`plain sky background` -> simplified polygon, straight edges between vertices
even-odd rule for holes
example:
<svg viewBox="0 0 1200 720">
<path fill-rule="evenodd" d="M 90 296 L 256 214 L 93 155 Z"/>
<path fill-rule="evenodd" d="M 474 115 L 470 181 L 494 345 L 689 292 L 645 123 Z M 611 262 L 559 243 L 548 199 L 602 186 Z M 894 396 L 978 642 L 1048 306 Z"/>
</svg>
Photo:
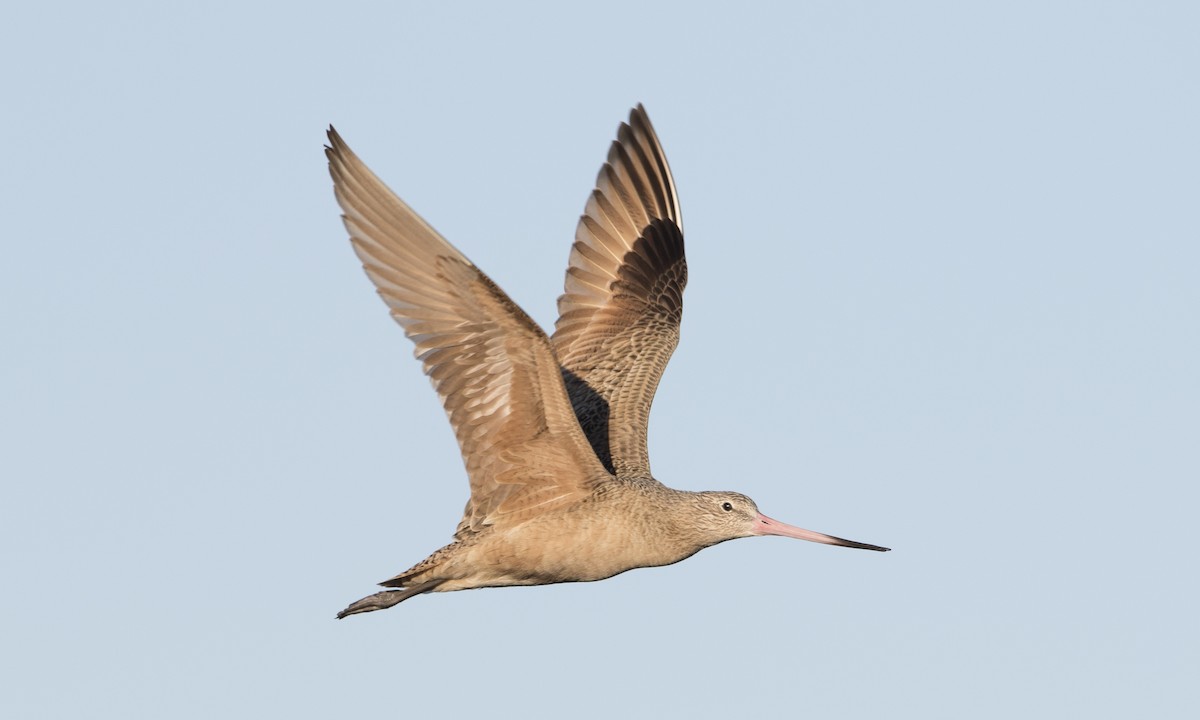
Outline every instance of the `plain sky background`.
<svg viewBox="0 0 1200 720">
<path fill-rule="evenodd" d="M 451 717 L 1192 718 L 1200 706 L 1200 628 L 1195 516 L 1200 505 L 1200 9 L 1187 2 L 828 2 L 778 3 L 16 3 L 0 25 L 3 251 L 0 267 L 0 554 L 0 715 L 6 718 Z M 745 491 L 770 515 L 809 528 L 895 548 L 883 555 L 773 538 L 724 543 L 674 567 L 634 571 L 605 582 L 421 596 L 386 612 L 335 622 L 334 613 L 449 540 L 468 491 L 456 445 L 433 391 L 348 248 L 321 149 L 331 122 L 380 176 L 548 328 L 576 221 L 617 126 L 636 102 L 645 103 L 669 156 L 683 202 L 690 271 L 682 340 L 655 401 L 650 438 L 655 475 L 671 486 Z"/>
</svg>

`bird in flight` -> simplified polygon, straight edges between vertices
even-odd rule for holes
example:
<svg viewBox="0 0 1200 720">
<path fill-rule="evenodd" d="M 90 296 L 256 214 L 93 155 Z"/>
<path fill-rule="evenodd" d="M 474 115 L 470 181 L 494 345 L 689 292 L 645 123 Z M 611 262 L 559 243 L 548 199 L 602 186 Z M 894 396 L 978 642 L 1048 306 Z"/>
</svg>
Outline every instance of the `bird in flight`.
<svg viewBox="0 0 1200 720">
<path fill-rule="evenodd" d="M 634 568 L 674 564 L 714 544 L 741 537 L 775 535 L 880 552 L 888 549 L 795 527 L 764 516 L 750 498 L 735 492 L 688 492 L 667 487 L 652 477 L 647 450 L 648 416 L 657 385 L 679 338 L 683 293 L 687 277 L 680 206 L 666 156 L 641 104 L 619 128 L 576 229 L 553 336 L 549 336 L 488 277 L 417 214 L 368 169 L 331 126 L 326 151 L 335 192 L 353 248 L 394 319 L 402 326 L 441 400 L 459 444 L 469 480 L 470 498 L 451 542 L 407 570 L 381 583 L 387 589 L 356 601 L 338 614 L 338 618 L 388 608 L 418 594 L 491 587 L 602 580 Z"/>
</svg>

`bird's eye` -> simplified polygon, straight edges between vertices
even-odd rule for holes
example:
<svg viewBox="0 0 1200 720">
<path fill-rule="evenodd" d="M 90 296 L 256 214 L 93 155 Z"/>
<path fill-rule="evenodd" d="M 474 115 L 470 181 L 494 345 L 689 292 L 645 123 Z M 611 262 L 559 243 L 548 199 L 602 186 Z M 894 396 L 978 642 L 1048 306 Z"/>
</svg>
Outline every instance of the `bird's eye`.
<svg viewBox="0 0 1200 720">
<path fill-rule="evenodd" d="M 729 502 L 725 502 L 722 506 L 723 510 L 728 512 L 732 511 L 733 507 L 731 503 Z"/>
</svg>

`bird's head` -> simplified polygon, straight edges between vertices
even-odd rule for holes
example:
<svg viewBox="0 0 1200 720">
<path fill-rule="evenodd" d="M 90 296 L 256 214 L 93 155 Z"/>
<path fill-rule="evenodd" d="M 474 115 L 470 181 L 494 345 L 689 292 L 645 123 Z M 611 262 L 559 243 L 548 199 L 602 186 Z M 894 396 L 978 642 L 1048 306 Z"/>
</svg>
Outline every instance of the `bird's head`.
<svg viewBox="0 0 1200 720">
<path fill-rule="evenodd" d="M 888 551 L 888 548 L 852 541 L 789 525 L 766 516 L 760 512 L 752 499 L 738 492 L 697 492 L 696 497 L 698 507 L 696 526 L 708 536 L 715 538 L 714 543 L 738 538 L 762 535 L 776 535 L 826 544 L 879 551 Z"/>
</svg>

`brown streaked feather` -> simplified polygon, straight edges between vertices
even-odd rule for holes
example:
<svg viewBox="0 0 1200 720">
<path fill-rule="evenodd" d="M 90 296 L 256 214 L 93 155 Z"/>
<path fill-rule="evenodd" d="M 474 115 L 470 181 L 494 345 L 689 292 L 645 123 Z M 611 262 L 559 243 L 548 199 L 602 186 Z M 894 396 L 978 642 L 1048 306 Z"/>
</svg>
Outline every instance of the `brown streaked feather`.
<svg viewBox="0 0 1200 720">
<path fill-rule="evenodd" d="M 650 477 L 647 442 L 649 412 L 660 378 L 678 342 L 683 293 L 687 278 L 680 206 L 665 155 L 642 105 L 638 106 L 620 127 L 577 228 L 566 277 L 564 294 L 558 299 L 559 317 L 553 339 L 573 407 L 588 439 L 604 466 L 619 476 Z"/>
<path fill-rule="evenodd" d="M 489 525 L 515 525 L 550 509 L 582 499 L 610 477 L 591 450 L 572 409 L 552 347 L 544 332 L 499 288 L 379 180 L 330 127 L 327 153 L 335 190 L 354 249 L 392 315 L 415 345 L 415 350 L 440 397 L 460 446 L 470 480 L 471 497 L 455 536 L 461 538 Z"/>
</svg>

